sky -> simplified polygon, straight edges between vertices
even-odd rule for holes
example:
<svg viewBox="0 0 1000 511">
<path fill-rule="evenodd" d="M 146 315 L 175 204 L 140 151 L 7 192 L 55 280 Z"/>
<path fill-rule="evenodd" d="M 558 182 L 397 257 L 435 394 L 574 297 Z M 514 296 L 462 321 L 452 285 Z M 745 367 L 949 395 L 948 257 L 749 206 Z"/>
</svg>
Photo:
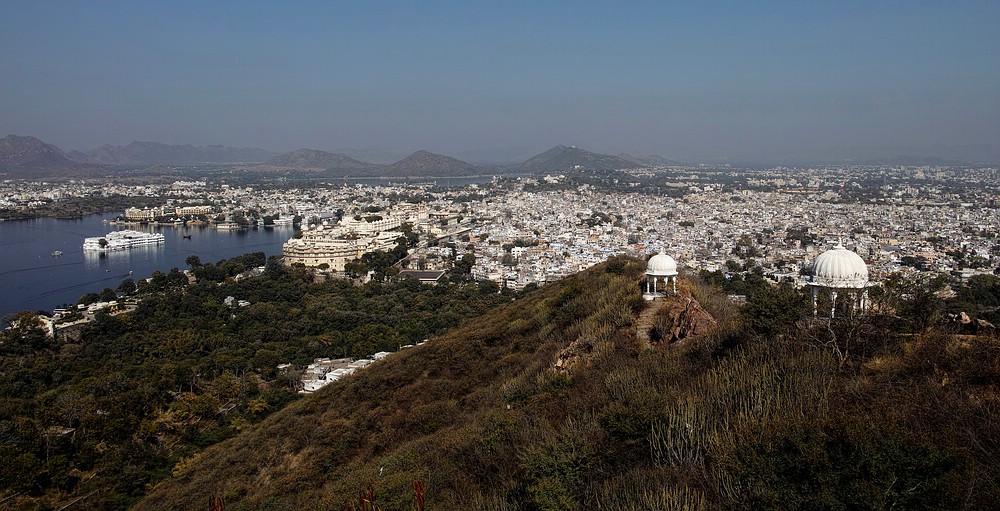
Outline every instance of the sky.
<svg viewBox="0 0 1000 511">
<path fill-rule="evenodd" d="M 877 146 L 944 154 L 957 148 L 1000 145 L 1000 1 L 768 1 L 640 2 L 474 1 L 122 1 L 4 1 L 0 26 L 0 134 L 33 135 L 67 150 L 144 140 L 173 144 L 219 144 L 283 151 L 304 147 L 327 150 L 346 148 L 424 149 L 451 154 L 476 150 L 531 154 L 560 143 L 604 152 L 719 157 L 861 151 Z"/>
</svg>

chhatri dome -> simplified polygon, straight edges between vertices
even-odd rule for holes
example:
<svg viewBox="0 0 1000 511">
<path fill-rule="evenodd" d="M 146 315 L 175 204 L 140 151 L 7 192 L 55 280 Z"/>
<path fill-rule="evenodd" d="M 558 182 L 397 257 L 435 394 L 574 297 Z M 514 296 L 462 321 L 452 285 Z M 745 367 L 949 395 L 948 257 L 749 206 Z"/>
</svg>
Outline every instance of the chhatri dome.
<svg viewBox="0 0 1000 511">
<path fill-rule="evenodd" d="M 676 294 L 676 279 L 678 274 L 676 261 L 662 250 L 660 252 L 649 259 L 645 273 L 646 277 L 646 291 L 643 296 L 645 300 L 652 300 L 663 294 L 658 291 L 658 282 L 662 277 L 665 291 L 668 284 L 672 284 L 672 291 Z"/>
<path fill-rule="evenodd" d="M 645 273 L 648 275 L 661 276 L 672 276 L 677 275 L 677 264 L 675 260 L 661 249 L 659 253 L 650 258 L 647 264 L 647 269 Z"/>
<path fill-rule="evenodd" d="M 812 278 L 808 285 L 812 287 L 812 301 L 815 316 L 817 312 L 817 296 L 820 288 L 827 289 L 831 299 L 830 317 L 834 317 L 839 289 L 850 293 L 850 310 L 853 311 L 857 305 L 863 310 L 867 307 L 867 289 L 870 285 L 867 265 L 858 254 L 845 248 L 839 241 L 835 247 L 820 254 L 813 263 Z"/>
<path fill-rule="evenodd" d="M 836 246 L 818 256 L 813 264 L 813 283 L 823 287 L 846 288 L 865 288 L 868 283 L 868 269 L 866 264 L 858 254 L 846 248 L 839 242 Z"/>
</svg>

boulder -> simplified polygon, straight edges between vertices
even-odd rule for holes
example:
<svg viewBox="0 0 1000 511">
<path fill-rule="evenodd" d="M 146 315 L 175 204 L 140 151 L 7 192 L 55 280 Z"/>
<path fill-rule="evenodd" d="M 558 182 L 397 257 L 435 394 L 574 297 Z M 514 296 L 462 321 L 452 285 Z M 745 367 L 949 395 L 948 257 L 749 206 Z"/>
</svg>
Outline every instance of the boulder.
<svg viewBox="0 0 1000 511">
<path fill-rule="evenodd" d="M 717 324 L 716 320 L 693 298 L 684 296 L 676 296 L 663 301 L 656 312 L 654 323 L 648 334 L 651 342 L 656 343 L 660 342 L 673 343 L 692 337 L 704 334 L 715 328 Z"/>
</svg>

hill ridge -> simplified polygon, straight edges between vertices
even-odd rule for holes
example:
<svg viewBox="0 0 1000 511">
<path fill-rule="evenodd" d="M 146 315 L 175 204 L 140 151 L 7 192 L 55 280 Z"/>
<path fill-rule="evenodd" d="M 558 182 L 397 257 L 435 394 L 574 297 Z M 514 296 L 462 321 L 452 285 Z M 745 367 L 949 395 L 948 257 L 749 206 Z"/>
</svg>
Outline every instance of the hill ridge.
<svg viewBox="0 0 1000 511">
<path fill-rule="evenodd" d="M 94 177 L 102 174 L 101 170 L 95 166 L 78 163 L 69 158 L 66 153 L 54 145 L 46 143 L 34 136 L 22 136 L 10 134 L 0 140 L 0 176 L 4 171 L 12 178 L 69 178 Z"/>
<path fill-rule="evenodd" d="M 518 389 L 501 383 L 521 373 L 524 384 L 534 385 L 536 377 L 556 381 L 567 373 L 555 369 L 560 352 L 582 335 L 580 322 L 571 315 L 557 317 L 564 306 L 592 318 L 608 310 L 595 305 L 598 295 L 608 298 L 607 306 L 643 307 L 641 296 L 632 286 L 643 266 L 633 261 L 621 263 L 620 269 L 628 277 L 605 271 L 607 265 L 567 278 L 486 314 L 473 325 L 458 328 L 421 346 L 401 351 L 357 374 L 286 408 L 244 435 L 208 449 L 181 479 L 161 483 L 135 510 L 191 506 L 210 497 L 214 487 L 243 495 L 232 501 L 254 506 L 267 499 L 288 503 L 318 502 L 322 493 L 334 493 L 345 498 L 356 491 L 344 489 L 376 480 L 374 460 L 395 450 L 423 444 L 436 433 L 449 434 L 475 427 L 475 418 L 505 411 L 517 415 L 508 400 L 519 402 Z M 319 492 L 275 495 L 262 487 L 264 477 L 275 491 L 300 485 L 290 466 L 321 468 L 325 444 L 332 441 L 346 450 L 331 454 L 341 467 L 326 475 L 346 478 L 338 489 L 324 488 Z M 208 481 L 220 477 L 218 471 L 260 450 L 269 453 L 267 462 L 248 461 L 235 479 Z M 401 509 L 412 481 L 395 479 L 400 485 L 392 489 L 380 488 L 389 509 Z M 311 440 L 292 434 L 278 433 L 283 428 L 297 429 L 295 421 L 311 423 Z M 587 366 L 595 339 L 589 340 L 574 368 Z M 545 336 L 538 336 L 539 321 L 558 327 Z M 355 429 L 361 424 L 347 412 L 362 412 L 366 416 L 364 430 Z M 344 471 L 348 463 L 356 469 L 353 476 Z M 546 301 L 557 305 L 553 309 L 540 305 Z M 424 471 L 422 478 L 440 478 Z M 432 496 L 444 489 L 435 486 Z M 330 480 L 309 469 L 314 476 Z"/>
<path fill-rule="evenodd" d="M 453 177 L 478 175 L 480 171 L 478 167 L 453 157 L 428 151 L 423 148 L 414 152 L 401 160 L 391 164 L 379 167 L 375 171 L 379 176 L 400 177 Z"/>
<path fill-rule="evenodd" d="M 574 146 L 557 145 L 552 148 L 528 159 L 520 165 L 523 170 L 533 173 L 574 173 L 583 171 L 596 172 L 611 172 L 623 169 L 635 167 L 636 163 L 617 156 L 591 152 Z"/>
<path fill-rule="evenodd" d="M 874 317 L 811 320 L 805 296 L 789 286 L 758 282 L 746 304 L 739 307 L 719 290 L 687 277 L 679 283 L 681 294 L 637 318 L 647 305 L 640 295 L 644 263 L 634 259 L 616 258 L 534 291 L 424 345 L 402 351 L 279 412 L 237 437 L 212 447 L 154 488 L 135 510 L 197 508 L 215 494 L 236 508 L 342 506 L 363 488 L 372 487 L 383 510 L 411 509 L 415 484 L 426 489 L 427 508 L 442 509 L 765 509 L 822 506 L 861 508 L 880 499 L 902 508 L 951 509 L 970 499 L 986 508 L 1000 496 L 1000 489 L 981 479 L 991 477 L 1000 446 L 996 445 L 1000 398 L 996 396 L 1000 363 L 994 337 L 957 337 L 931 332 L 902 336 Z M 672 315 L 693 311 L 687 292 L 719 321 L 709 333 L 671 343 Z M 636 329 L 652 324 L 649 341 L 638 340 Z"/>
<path fill-rule="evenodd" d="M 374 167 L 374 164 L 357 160 L 344 154 L 305 148 L 301 148 L 290 152 L 279 155 L 267 161 L 262 165 L 285 168 L 324 170 L 337 169 L 363 169 Z"/>
</svg>

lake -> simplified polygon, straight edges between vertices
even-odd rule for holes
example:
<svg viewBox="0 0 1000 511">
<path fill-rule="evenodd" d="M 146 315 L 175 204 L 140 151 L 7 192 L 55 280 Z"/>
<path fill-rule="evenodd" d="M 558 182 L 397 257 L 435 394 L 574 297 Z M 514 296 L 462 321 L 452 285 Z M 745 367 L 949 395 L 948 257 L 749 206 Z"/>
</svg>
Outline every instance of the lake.
<svg viewBox="0 0 1000 511">
<path fill-rule="evenodd" d="M 0 318 L 21 310 L 51 310 L 64 304 L 73 304 L 84 294 L 118 286 L 126 278 L 139 279 L 149 277 L 156 271 L 168 272 L 172 268 L 187 269 L 185 259 L 195 254 L 204 262 L 213 262 L 252 252 L 264 252 L 267 256 L 280 255 L 283 243 L 293 235 L 293 228 L 289 226 L 241 231 L 220 231 L 208 226 L 194 227 L 115 226 L 104 222 L 115 218 L 116 214 L 90 216 L 77 220 L 38 219 L 34 220 L 0 222 L 0 290 Z M 166 243 L 156 246 L 103 254 L 82 251 L 84 237 L 102 236 L 111 231 L 127 229 L 164 233 Z M 50 255 L 55 251 L 62 251 L 62 255 L 57 257 Z"/>
</svg>

